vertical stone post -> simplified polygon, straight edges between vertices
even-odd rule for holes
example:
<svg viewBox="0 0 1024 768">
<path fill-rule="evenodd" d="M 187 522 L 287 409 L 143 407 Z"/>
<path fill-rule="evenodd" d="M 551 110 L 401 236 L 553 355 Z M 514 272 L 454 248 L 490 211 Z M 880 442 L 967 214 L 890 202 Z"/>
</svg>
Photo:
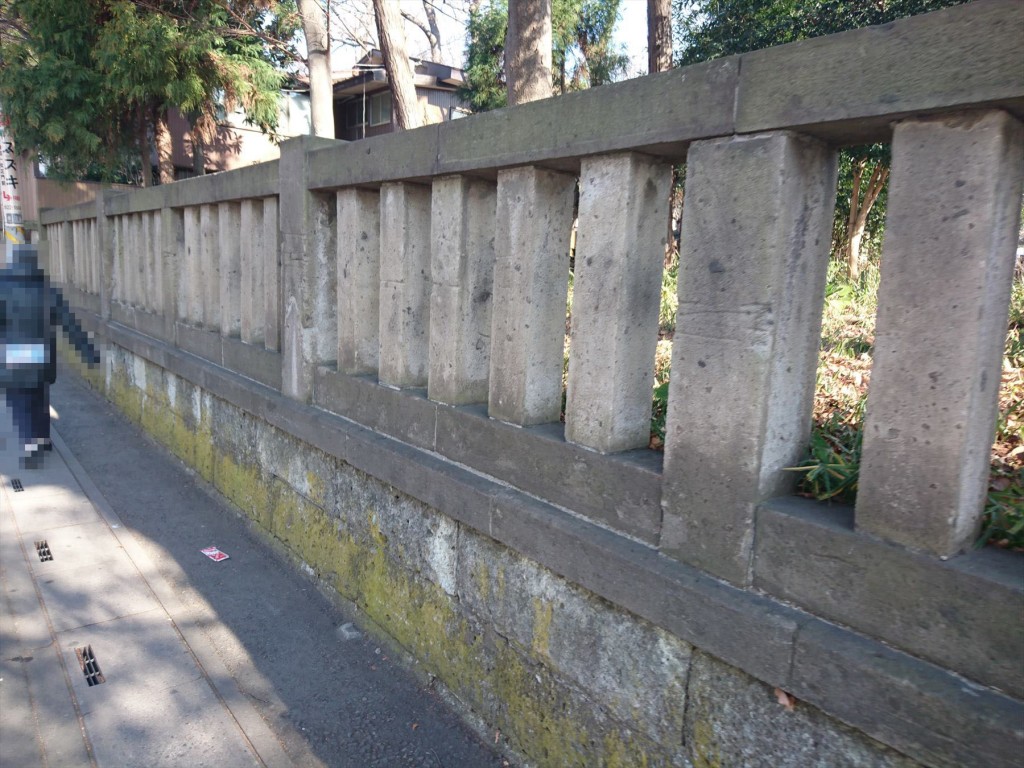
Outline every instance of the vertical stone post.
<svg viewBox="0 0 1024 768">
<path fill-rule="evenodd" d="M 125 274 L 125 289 L 123 299 L 125 306 L 136 306 L 139 302 L 140 289 L 139 272 L 142 255 L 140 249 L 140 223 L 138 214 L 132 213 L 122 217 L 125 230 L 125 246 L 122 252 Z"/>
<path fill-rule="evenodd" d="M 262 242 L 264 247 L 263 256 L 264 263 L 263 274 L 264 300 L 264 334 L 263 343 L 267 350 L 279 350 L 281 346 L 280 340 L 282 323 L 280 294 L 281 294 L 280 232 L 279 228 L 278 201 L 276 197 L 264 198 L 262 219 L 263 233 Z"/>
<path fill-rule="evenodd" d="M 160 212 L 161 219 L 159 253 L 162 277 L 160 285 L 161 305 L 160 310 L 163 314 L 165 339 L 176 343 L 175 322 L 182 316 L 180 298 L 186 285 L 183 279 L 185 273 L 186 255 L 184 223 L 184 211 L 170 208 L 165 205 Z"/>
<path fill-rule="evenodd" d="M 124 215 L 110 217 L 109 222 L 112 249 L 111 258 L 111 303 L 123 303 L 125 292 L 124 254 L 125 243 L 124 230 Z"/>
<path fill-rule="evenodd" d="M 420 387 L 427 385 L 429 352 L 428 343 L 430 300 L 430 247 L 429 240 L 431 209 L 430 188 L 408 183 L 389 183 L 382 186 L 380 196 L 380 282 L 379 379 L 382 384 L 394 387 Z"/>
<path fill-rule="evenodd" d="M 530 166 L 498 172 L 494 281 L 488 407 L 492 418 L 523 426 L 559 421 L 560 415 L 569 253 L 576 177 Z"/>
<path fill-rule="evenodd" d="M 669 194 L 672 176 L 671 165 L 633 152 L 582 160 L 580 191 L 566 413 L 566 439 L 605 453 L 647 446 L 649 441 L 655 352 L 657 345 L 661 281 L 669 219 Z"/>
<path fill-rule="evenodd" d="M 201 256 L 202 248 L 200 210 L 198 206 L 189 206 L 183 210 L 184 255 L 180 277 L 180 287 L 177 304 L 179 316 L 182 321 L 197 327 L 202 324 L 203 290 Z"/>
<path fill-rule="evenodd" d="M 151 223 L 151 235 L 150 246 L 152 275 L 150 282 L 151 289 L 150 298 L 151 311 L 157 314 L 162 314 L 164 310 L 164 286 L 165 274 L 163 252 L 163 230 L 164 222 L 163 207 L 153 212 L 150 217 Z"/>
<path fill-rule="evenodd" d="M 91 255 L 90 264 L 90 291 L 99 296 L 101 292 L 102 252 L 100 237 L 100 230 L 101 226 L 100 219 L 101 213 L 97 213 L 97 218 L 92 221 L 89 228 L 90 248 Z"/>
<path fill-rule="evenodd" d="M 491 310 L 493 286 L 495 225 L 497 197 L 496 185 L 489 181 L 461 176 L 449 176 L 433 181 L 431 208 L 431 297 L 428 395 L 431 400 L 455 405 L 487 401 L 491 338 Z"/>
<path fill-rule="evenodd" d="M 200 207 L 200 245 L 199 256 L 202 304 L 202 324 L 205 329 L 219 331 L 221 322 L 220 291 L 221 284 L 219 247 L 219 209 L 217 205 L 205 204 Z"/>
<path fill-rule="evenodd" d="M 857 529 L 945 557 L 969 548 L 977 535 L 987 487 L 991 449 L 997 417 L 1002 355 L 1014 264 L 1024 168 L 1024 131 L 1019 120 L 996 110 L 901 122 L 895 129 L 892 147 L 893 162 L 879 294 L 874 357 L 868 400 L 856 515 Z"/>
<path fill-rule="evenodd" d="M 263 201 L 259 199 L 242 200 L 240 211 L 240 336 L 242 341 L 249 344 L 262 344 L 264 335 L 265 291 L 263 281 L 265 262 L 265 254 L 263 218 Z"/>
<path fill-rule="evenodd" d="M 313 393 L 313 375 L 316 365 L 333 360 L 337 350 L 335 218 L 334 197 L 316 194 L 308 189 L 307 152 L 322 146 L 329 146 L 334 141 L 310 137 L 300 137 L 282 143 L 279 169 L 280 183 L 280 233 L 282 292 L 284 323 L 282 338 L 282 392 L 298 400 L 309 402 Z"/>
<path fill-rule="evenodd" d="M 115 224 L 106 214 L 108 202 L 115 193 L 103 191 L 96 200 L 97 244 L 99 251 L 99 273 L 100 315 L 105 320 L 111 320 L 111 303 L 115 277 Z"/>
<path fill-rule="evenodd" d="M 155 284 L 155 257 L 157 246 L 154 237 L 154 222 L 155 214 L 147 211 L 139 214 L 139 251 L 138 255 L 139 273 L 139 288 L 138 303 L 141 308 L 147 311 L 153 311 L 155 302 L 154 298 Z"/>
<path fill-rule="evenodd" d="M 64 221 L 61 226 L 60 272 L 59 277 L 59 282 L 69 286 L 73 284 L 74 242 L 73 223 L 69 221 Z"/>
<path fill-rule="evenodd" d="M 379 192 L 353 188 L 338 191 L 336 197 L 338 232 L 337 248 L 338 304 L 338 371 L 350 374 L 377 373 L 379 359 L 381 226 L 380 221 L 380 197 Z"/>
<path fill-rule="evenodd" d="M 687 203 L 684 209 L 680 259 L 678 320 L 674 343 L 664 470 L 662 551 L 736 584 L 749 584 L 755 507 L 763 499 L 789 490 L 795 478 L 783 469 L 796 463 L 806 448 L 812 406 L 837 173 L 836 153 L 815 140 L 784 132 L 697 142 L 690 146 L 687 163 Z"/>
<path fill-rule="evenodd" d="M 224 202 L 218 205 L 218 252 L 219 260 L 220 331 L 223 336 L 236 337 L 240 336 L 241 326 L 241 248 L 240 203 Z"/>
</svg>

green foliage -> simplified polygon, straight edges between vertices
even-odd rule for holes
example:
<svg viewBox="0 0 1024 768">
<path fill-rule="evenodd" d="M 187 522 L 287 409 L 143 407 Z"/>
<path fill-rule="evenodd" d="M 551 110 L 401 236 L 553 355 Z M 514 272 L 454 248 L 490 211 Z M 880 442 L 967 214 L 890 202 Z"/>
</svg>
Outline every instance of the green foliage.
<svg viewBox="0 0 1024 768">
<path fill-rule="evenodd" d="M 287 33 L 288 23 L 279 24 L 273 15 L 277 4 L 238 0 L 227 5 L 219 0 L 167 0 L 152 2 L 129 0 L 11 0 L 5 8 L 9 22 L 0 38 L 0 53 L 6 65 L 0 70 L 0 98 L 19 149 L 39 152 L 58 173 L 70 177 L 90 175 L 113 178 L 122 170 L 126 153 L 136 148 L 155 116 L 172 107 L 213 121 L 218 108 L 241 106 L 250 122 L 267 131 L 276 127 L 278 93 L 284 77 L 259 32 L 273 27 L 276 33 Z"/>
<path fill-rule="evenodd" d="M 507 105 L 507 93 L 504 72 L 504 49 L 508 18 L 507 3 L 503 0 L 496 0 L 485 7 L 471 10 L 467 30 L 466 66 L 465 73 L 467 85 L 459 91 L 460 97 L 469 103 L 474 111 L 478 112 L 501 108 Z"/>
<path fill-rule="evenodd" d="M 629 59 L 623 51 L 614 49 L 611 39 L 621 0 L 552 0 L 552 65 L 554 84 L 559 92 L 578 90 L 611 82 L 625 71 Z M 485 111 L 507 106 L 507 94 L 504 67 L 504 55 L 508 16 L 507 0 L 492 0 L 487 4 L 471 10 L 467 30 L 466 67 L 465 71 L 467 84 L 460 92 L 461 97 L 470 103 L 474 111 Z"/>
<path fill-rule="evenodd" d="M 881 24 L 963 3 L 968 0 L 700 0 L 674 0 L 675 36 L 679 51 L 678 64 L 684 65 L 862 27 Z"/>
</svg>

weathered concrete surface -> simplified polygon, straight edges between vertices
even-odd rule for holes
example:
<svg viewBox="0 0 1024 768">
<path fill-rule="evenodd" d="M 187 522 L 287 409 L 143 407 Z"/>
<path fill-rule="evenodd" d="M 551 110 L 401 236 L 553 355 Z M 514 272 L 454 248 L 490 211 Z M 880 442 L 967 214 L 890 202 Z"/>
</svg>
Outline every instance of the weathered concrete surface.
<svg viewBox="0 0 1024 768">
<path fill-rule="evenodd" d="M 998 410 L 998 395 L 1024 178 L 1024 125 L 1004 112 L 990 111 L 903 122 L 896 127 L 893 142 L 893 177 L 890 185 L 871 383 L 868 399 L 856 514 L 858 528 L 886 539 L 945 557 L 969 548 L 978 533 L 988 482 L 990 455 Z"/>
<path fill-rule="evenodd" d="M 837 171 L 835 151 L 815 141 L 786 132 L 694 143 L 687 158 L 687 200 L 683 215 L 679 281 L 679 308 L 673 355 L 666 439 L 662 550 L 733 583 L 749 584 L 755 503 L 791 488 L 795 476 L 782 470 L 795 464 L 805 449 L 814 388 Z"/>
<path fill-rule="evenodd" d="M 498 173 L 498 185 L 491 351 L 488 404 L 490 417 L 522 426 L 558 421 L 561 409 L 561 388 L 568 279 L 568 260 L 576 177 L 527 166 Z"/>
<path fill-rule="evenodd" d="M 230 337 L 240 336 L 241 331 L 242 302 L 241 289 L 242 283 L 241 238 L 250 234 L 241 230 L 241 204 L 228 202 L 218 204 L 218 231 L 217 236 L 220 283 L 219 287 L 220 303 L 220 329 L 223 336 Z"/>
<path fill-rule="evenodd" d="M 403 183 L 385 184 L 380 191 L 380 265 L 379 376 L 381 383 L 395 387 L 421 387 L 427 385 L 429 365 L 429 351 L 431 266 L 430 242 L 427 236 L 431 225 L 431 195 L 429 187 Z"/>
<path fill-rule="evenodd" d="M 308 183 L 310 150 L 332 144 L 332 140 L 306 136 L 283 142 L 281 146 L 280 183 L 278 202 L 280 237 L 280 301 L 282 368 L 282 392 L 298 400 L 308 403 L 312 396 L 313 376 L 316 365 L 335 360 L 337 353 L 337 261 L 335 237 L 336 208 L 334 196 L 311 192 Z"/>
<path fill-rule="evenodd" d="M 623 726 L 599 703 L 547 667 L 502 630 L 431 596 L 447 592 L 450 536 L 428 532 L 449 530 L 443 520 L 403 536 L 407 512 L 380 513 L 376 504 L 369 528 L 359 488 L 381 487 L 383 500 L 412 494 L 425 503 L 459 522 L 456 551 L 467 552 L 474 529 L 486 534 L 635 615 L 647 617 L 677 637 L 742 668 L 770 685 L 786 686 L 823 709 L 917 757 L 947 751 L 950 731 L 956 731 L 960 748 L 991 756 L 991 766 L 1015 765 L 1008 756 L 1024 739 L 1015 729 L 1022 704 L 963 679 L 836 627 L 843 650 L 837 654 L 827 636 L 806 632 L 807 626 L 830 627 L 764 596 L 733 588 L 611 531 L 500 486 L 427 453 L 286 400 L 152 340 L 112 326 L 113 356 L 108 356 L 105 380 L 92 376 L 123 408 L 281 541 L 328 584 L 366 608 L 368 614 L 437 676 L 493 725 L 531 755 L 555 755 L 548 765 L 588 765 L 612 755 L 628 764 L 660 765 L 668 745 L 652 747 L 634 727 Z M 814 667 L 826 650 L 830 679 L 864 675 L 873 653 L 887 658 L 853 703 L 842 684 L 817 685 L 814 676 L 802 677 L 793 662 L 795 651 Z M 383 581 L 359 568 L 367 548 L 387 547 L 387 574 Z M 411 584 L 390 567 L 406 561 L 409 552 L 425 582 Z M 353 521 L 340 526 L 329 512 L 355 503 Z M 157 364 L 147 363 L 122 349 L 126 344 Z M 920 723 L 911 731 L 895 725 L 906 718 Z M 601 733 L 603 745 L 587 735 Z M 961 729 L 960 718 L 975 724 Z"/>
<path fill-rule="evenodd" d="M 338 234 L 337 246 L 338 310 L 338 366 L 340 371 L 350 374 L 368 374 L 377 372 L 379 356 L 380 292 L 380 196 L 378 192 L 352 188 L 338 191 L 336 199 Z"/>
<path fill-rule="evenodd" d="M 239 217 L 241 254 L 240 259 L 240 307 L 239 332 L 242 342 L 262 344 L 265 334 L 265 294 L 264 275 L 266 267 L 266 228 L 263 221 L 264 205 L 261 199 L 243 201 L 240 206 Z M 277 269 L 272 272 L 272 279 L 276 279 Z"/>
<path fill-rule="evenodd" d="M 221 312 L 221 283 L 219 241 L 220 228 L 219 221 L 219 204 L 201 205 L 199 211 L 199 268 L 198 272 L 200 295 L 202 299 L 202 326 L 208 330 L 220 331 L 222 319 Z"/>
<path fill-rule="evenodd" d="M 695 653 L 690 668 L 689 696 L 683 738 L 696 768 L 739 766 L 746 768 L 774 768 L 779 765 L 797 765 L 807 768 L 912 768 L 916 763 L 853 730 L 838 726 L 812 707 L 800 701 L 793 701 L 790 709 L 780 701 L 773 688 L 703 653 Z"/>
<path fill-rule="evenodd" d="M 650 438 L 651 405 L 661 283 L 669 223 L 669 193 L 673 171 L 667 163 L 633 153 L 582 160 L 572 308 L 572 331 L 568 371 L 565 439 L 605 453 L 646 447 Z"/>
<path fill-rule="evenodd" d="M 432 187 L 431 218 L 431 293 L 428 397 L 432 400 L 453 405 L 487 401 L 491 338 L 491 302 L 493 290 L 496 188 L 492 182 L 460 176 L 449 176 L 435 180 Z"/>
<path fill-rule="evenodd" d="M 1019 605 L 1021 585 L 1024 581 L 1024 562 L 1013 553 L 986 548 L 945 563 L 929 556 L 908 553 L 902 547 L 854 532 L 852 508 L 827 507 L 796 497 L 775 499 L 758 508 L 754 573 L 754 586 L 822 617 L 849 626 L 923 658 L 961 672 L 964 676 L 1024 698 L 1024 636 L 1017 610 L 992 610 L 992 605 Z"/>
</svg>

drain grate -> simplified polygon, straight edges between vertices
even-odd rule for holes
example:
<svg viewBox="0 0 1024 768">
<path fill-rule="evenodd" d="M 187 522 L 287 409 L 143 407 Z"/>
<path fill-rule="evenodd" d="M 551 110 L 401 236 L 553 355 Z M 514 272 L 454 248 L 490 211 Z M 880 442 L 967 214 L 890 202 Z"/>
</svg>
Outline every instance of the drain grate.
<svg viewBox="0 0 1024 768">
<path fill-rule="evenodd" d="M 21 492 L 25 490 L 20 479 L 15 478 L 11 480 L 11 484 L 14 492 Z"/>
<path fill-rule="evenodd" d="M 86 679 L 88 686 L 91 687 L 105 682 L 105 679 L 101 671 L 95 656 L 90 645 L 82 648 L 76 648 L 75 652 Z"/>
<path fill-rule="evenodd" d="M 43 562 L 52 561 L 54 558 L 51 549 L 50 549 L 47 541 L 43 540 L 35 542 L 35 547 L 40 561 Z"/>
</svg>

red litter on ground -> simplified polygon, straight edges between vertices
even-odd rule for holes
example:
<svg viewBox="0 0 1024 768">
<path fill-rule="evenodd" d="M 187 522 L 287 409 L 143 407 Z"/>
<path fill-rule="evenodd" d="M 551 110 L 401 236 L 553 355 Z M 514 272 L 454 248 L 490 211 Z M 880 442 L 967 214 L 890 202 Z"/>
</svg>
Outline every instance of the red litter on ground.
<svg viewBox="0 0 1024 768">
<path fill-rule="evenodd" d="M 202 549 L 201 553 L 205 555 L 213 561 L 217 562 L 229 559 L 229 555 L 221 551 L 217 547 L 213 546 Z"/>
</svg>

